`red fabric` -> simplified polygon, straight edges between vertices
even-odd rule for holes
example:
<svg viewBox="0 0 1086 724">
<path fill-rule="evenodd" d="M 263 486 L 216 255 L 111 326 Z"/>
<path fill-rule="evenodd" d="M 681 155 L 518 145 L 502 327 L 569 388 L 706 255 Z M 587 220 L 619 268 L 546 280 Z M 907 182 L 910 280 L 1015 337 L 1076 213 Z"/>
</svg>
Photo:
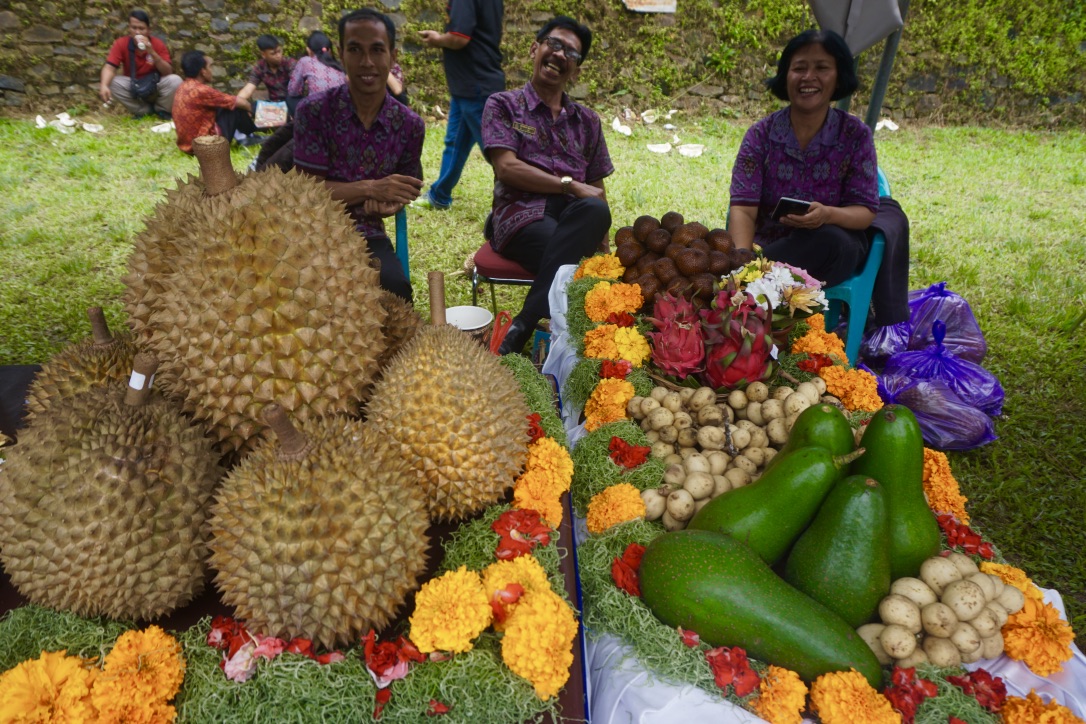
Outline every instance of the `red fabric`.
<svg viewBox="0 0 1086 724">
<path fill-rule="evenodd" d="M 217 90 L 195 79 L 186 79 L 175 93 L 172 113 L 176 131 L 178 148 L 184 152 L 191 154 L 193 140 L 202 135 L 218 135 L 216 124 L 216 113 L 219 108 L 233 109 L 237 101 L 236 97 Z"/>
<path fill-rule="evenodd" d="M 129 76 L 131 72 L 129 56 L 129 41 L 131 36 L 126 35 L 115 40 L 106 58 L 106 63 L 118 68 L 118 74 Z M 156 70 L 154 63 L 150 61 L 146 51 L 141 51 L 137 49 L 135 54 L 136 62 L 136 76 L 141 77 Z M 167 47 L 163 41 L 154 36 L 149 36 L 153 48 L 159 57 L 170 64 L 170 56 Z"/>
<path fill-rule="evenodd" d="M 480 274 L 491 279 L 510 279 L 530 281 L 534 280 L 535 276 L 518 263 L 499 255 L 487 241 L 476 252 L 474 258 L 475 265 Z"/>
</svg>

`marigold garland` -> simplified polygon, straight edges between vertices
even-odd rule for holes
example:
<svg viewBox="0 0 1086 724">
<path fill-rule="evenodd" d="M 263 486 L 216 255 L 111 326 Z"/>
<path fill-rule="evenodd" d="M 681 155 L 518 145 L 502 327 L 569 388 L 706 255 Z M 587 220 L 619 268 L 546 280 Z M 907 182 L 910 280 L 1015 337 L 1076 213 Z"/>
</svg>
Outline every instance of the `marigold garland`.
<svg viewBox="0 0 1086 724">
<path fill-rule="evenodd" d="M 812 708 L 819 716 L 823 724 L 850 724 L 854 722 L 864 722 L 864 724 L 900 724 L 900 716 L 892 707 L 888 699 L 873 688 L 862 675 L 854 669 L 847 672 L 833 672 L 819 676 L 811 686 L 810 696 Z"/>
<path fill-rule="evenodd" d="M 1037 601 L 1043 601 L 1043 594 L 1023 570 L 1010 565 L 987 561 L 982 561 L 979 567 L 982 572 L 999 576 L 1005 584 L 1013 586 L 1018 589 L 1028 598 L 1032 598 Z"/>
<path fill-rule="evenodd" d="M 523 587 L 526 593 L 550 590 L 550 583 L 546 572 L 534 556 L 527 555 L 504 561 L 498 561 L 486 567 L 482 572 L 482 581 L 484 589 L 489 597 L 493 598 L 495 594 L 511 584 L 517 584 Z M 515 612 L 519 602 L 504 605 L 507 616 Z M 497 631 L 502 631 L 507 625 L 508 618 L 505 623 L 493 622 L 493 628 Z"/>
<path fill-rule="evenodd" d="M 585 259 L 574 272 L 573 279 L 576 280 L 586 276 L 604 279 L 620 279 L 625 271 L 625 267 L 620 262 L 616 254 L 599 254 Z"/>
<path fill-rule="evenodd" d="M 521 510 L 532 510 L 538 512 L 553 528 L 558 528 L 563 518 L 563 507 L 558 493 L 554 492 L 552 480 L 547 474 L 536 471 L 527 471 L 518 479 L 514 489 L 513 506 Z"/>
<path fill-rule="evenodd" d="M 0 720 L 7 722 L 59 722 L 77 724 L 98 719 L 90 694 L 96 670 L 87 668 L 82 658 L 66 655 L 66 649 L 55 652 L 42 652 L 38 659 L 24 661 L 0 675 Z"/>
<path fill-rule="evenodd" d="M 826 332 L 824 314 L 817 314 L 811 316 L 805 320 L 810 329 L 823 332 Z"/>
<path fill-rule="evenodd" d="M 876 376 L 862 369 L 848 369 L 842 366 L 835 365 L 821 368 L 817 373 L 826 383 L 828 393 L 839 398 L 844 406 L 851 411 L 876 411 L 882 408 L 883 403 L 878 393 Z"/>
<path fill-rule="evenodd" d="M 587 527 L 589 532 L 598 534 L 615 525 L 644 516 L 646 509 L 639 490 L 629 483 L 621 483 L 611 486 L 596 494 L 589 502 L 587 514 Z"/>
<path fill-rule="evenodd" d="M 618 327 L 614 335 L 618 353 L 618 358 L 629 361 L 635 367 L 640 367 L 651 357 L 651 348 L 646 338 L 634 327 Z"/>
<path fill-rule="evenodd" d="M 935 512 L 951 512 L 961 523 L 969 524 L 969 516 L 966 509 L 967 498 L 961 494 L 958 482 L 954 477 L 946 454 L 924 447 L 923 485 L 929 506 Z"/>
<path fill-rule="evenodd" d="M 847 359 L 844 349 L 844 342 L 836 335 L 811 325 L 810 329 L 801 337 L 794 342 L 791 349 L 792 354 L 797 354 L 805 352 L 809 354 L 823 354 L 837 357 L 842 360 Z M 811 316 L 808 323 L 815 318 Z"/>
<path fill-rule="evenodd" d="M 603 324 L 586 332 L 584 339 L 585 357 L 595 359 L 619 359 L 618 346 L 615 340 L 615 334 L 618 329 L 617 325 L 609 324 Z"/>
<path fill-rule="evenodd" d="M 1061 618 L 1059 612 L 1053 605 L 1027 596 L 1022 610 L 1010 616 L 1003 628 L 1004 650 L 1008 657 L 1023 662 L 1037 675 L 1045 677 L 1062 670 L 1064 662 L 1072 658 L 1073 654 L 1069 646 L 1074 640 L 1074 633 L 1070 626 Z"/>
<path fill-rule="evenodd" d="M 463 564 L 455 571 L 450 571 L 424 584 L 416 595 L 415 610 L 410 619 L 410 639 L 423 654 L 435 651 L 464 652 L 472 649 L 474 641 L 490 623 L 492 614 L 489 599 L 477 572 L 468 570 Z"/>
<path fill-rule="evenodd" d="M 503 660 L 512 671 L 532 683 L 539 698 L 545 700 L 557 695 L 568 679 L 573 657 L 572 647 L 578 628 L 575 614 L 567 603 L 551 589 L 527 593 L 520 600 L 513 614 L 508 620 L 501 647 Z"/>
<path fill-rule="evenodd" d="M 1026 698 L 1016 697 L 1008 697 L 1000 712 L 1003 722 L 1009 724 L 1081 724 L 1082 720 L 1075 716 L 1070 710 L 1053 700 L 1046 704 L 1032 688 Z"/>
<path fill-rule="evenodd" d="M 526 469 L 532 470 L 543 473 L 549 477 L 553 490 L 560 494 L 569 490 L 574 471 L 574 465 L 567 449 L 552 438 L 543 437 L 529 445 Z"/>
<path fill-rule="evenodd" d="M 636 394 L 633 384 L 624 379 L 610 378 L 604 378 L 599 381 L 585 405 L 585 427 L 587 431 L 591 432 L 608 423 L 626 419 L 626 408 L 628 403 Z"/>
<path fill-rule="evenodd" d="M 808 689 L 796 672 L 770 664 L 759 685 L 759 696 L 749 703 L 754 713 L 772 724 L 800 724 L 803 718 L 802 713 L 805 708 Z"/>
<path fill-rule="evenodd" d="M 636 284 L 616 283 L 601 281 L 588 291 L 585 297 L 585 312 L 590 320 L 597 323 L 607 321 L 612 315 L 627 314 L 637 311 L 644 302 L 640 287 Z"/>
</svg>

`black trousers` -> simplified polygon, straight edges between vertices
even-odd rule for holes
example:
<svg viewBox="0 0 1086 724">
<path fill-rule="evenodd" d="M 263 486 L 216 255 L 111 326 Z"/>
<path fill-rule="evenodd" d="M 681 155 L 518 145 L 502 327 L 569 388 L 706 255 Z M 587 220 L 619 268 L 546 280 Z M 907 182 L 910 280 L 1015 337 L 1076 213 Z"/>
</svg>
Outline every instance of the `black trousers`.
<svg viewBox="0 0 1086 724">
<path fill-rule="evenodd" d="M 521 229 L 501 250 L 502 255 L 517 262 L 536 275 L 518 317 L 531 329 L 541 318 L 550 317 L 548 294 L 553 280 L 562 265 L 579 263 L 582 258 L 594 254 L 611 224 L 611 214 L 607 202 L 599 199 L 578 199 L 563 195 L 555 195 L 548 198 L 544 218 Z"/>
<path fill-rule="evenodd" d="M 219 109 L 216 113 L 216 123 L 223 137 L 233 143 L 235 131 L 239 131 L 243 134 L 252 134 L 257 130 L 251 115 L 246 110 L 234 108 L 236 109 Z"/>
<path fill-rule="evenodd" d="M 379 235 L 366 238 L 367 245 L 374 258 L 380 261 L 380 278 L 379 283 L 382 288 L 404 299 L 409 302 L 413 303 L 413 290 L 409 279 L 405 273 L 390 239 L 387 235 Z"/>
<path fill-rule="evenodd" d="M 825 287 L 832 287 L 853 276 L 865 261 L 869 245 L 864 231 L 846 229 L 833 225 L 824 225 L 816 229 L 795 229 L 788 235 L 765 245 L 763 250 L 766 257 L 775 261 L 780 261 L 804 269 L 813 277 L 823 282 Z"/>
</svg>

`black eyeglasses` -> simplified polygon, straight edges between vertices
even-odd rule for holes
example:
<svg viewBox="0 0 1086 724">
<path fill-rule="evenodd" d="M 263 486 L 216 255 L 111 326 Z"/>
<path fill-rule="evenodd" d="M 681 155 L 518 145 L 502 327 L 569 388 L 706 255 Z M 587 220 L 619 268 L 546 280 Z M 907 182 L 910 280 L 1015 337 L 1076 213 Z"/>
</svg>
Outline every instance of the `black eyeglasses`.
<svg viewBox="0 0 1086 724">
<path fill-rule="evenodd" d="M 583 57 L 580 53 L 575 50 L 570 46 L 559 39 L 551 36 L 547 36 L 541 41 L 545 44 L 554 52 L 562 52 L 566 58 L 578 64 L 582 61 Z"/>
</svg>

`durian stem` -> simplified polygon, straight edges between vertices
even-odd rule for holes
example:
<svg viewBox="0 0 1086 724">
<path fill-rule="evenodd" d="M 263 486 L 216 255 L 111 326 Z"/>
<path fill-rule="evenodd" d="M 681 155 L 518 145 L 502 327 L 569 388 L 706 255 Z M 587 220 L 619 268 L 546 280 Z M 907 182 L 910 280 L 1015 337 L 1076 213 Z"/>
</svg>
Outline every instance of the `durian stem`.
<svg viewBox="0 0 1086 724">
<path fill-rule="evenodd" d="M 114 341 L 105 318 L 104 313 L 101 307 L 96 306 L 88 308 L 87 313 L 92 329 L 92 333 L 95 345 L 100 346 L 106 346 L 110 344 Z"/>
<path fill-rule="evenodd" d="M 141 352 L 137 354 L 133 360 L 133 367 L 124 401 L 126 405 L 137 407 L 145 404 L 150 394 L 154 376 L 159 362 L 153 355 Z"/>
<path fill-rule="evenodd" d="M 430 300 L 431 323 L 434 327 L 446 324 L 446 313 L 444 278 L 443 272 L 438 271 L 428 272 L 428 281 Z"/>
<path fill-rule="evenodd" d="M 199 136 L 193 142 L 193 153 L 199 162 L 202 179 L 205 185 L 205 195 L 214 196 L 230 190 L 237 185 L 237 179 L 230 160 L 230 141 L 220 136 Z"/>
<path fill-rule="evenodd" d="M 303 458 L 309 451 L 311 444 L 304 434 L 297 430 L 291 422 L 285 410 L 280 405 L 272 403 L 265 407 L 263 413 L 264 419 L 276 435 L 280 444 L 279 458 L 283 460 L 297 460 Z"/>
</svg>

